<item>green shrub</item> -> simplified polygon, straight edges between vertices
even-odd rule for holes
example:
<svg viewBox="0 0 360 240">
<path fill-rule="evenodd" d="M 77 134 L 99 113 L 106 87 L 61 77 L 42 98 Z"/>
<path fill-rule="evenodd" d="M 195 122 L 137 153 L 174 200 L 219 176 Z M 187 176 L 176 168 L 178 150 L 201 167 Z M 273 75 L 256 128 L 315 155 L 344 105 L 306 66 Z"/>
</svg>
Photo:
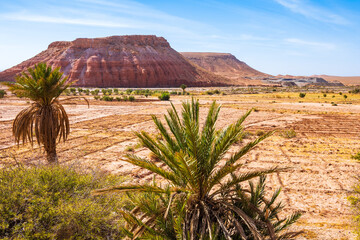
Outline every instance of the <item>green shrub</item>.
<svg viewBox="0 0 360 240">
<path fill-rule="evenodd" d="M 208 95 L 213 95 L 214 94 L 213 91 L 209 90 L 205 91 L 205 94 Z"/>
<path fill-rule="evenodd" d="M 7 94 L 5 90 L 0 90 L 0 98 L 5 98 L 3 97 Z"/>
<path fill-rule="evenodd" d="M 171 90 L 170 95 L 178 95 L 178 92 L 174 91 L 172 91 Z"/>
<path fill-rule="evenodd" d="M 302 98 L 304 98 L 306 95 L 306 93 L 299 93 L 299 97 Z"/>
<path fill-rule="evenodd" d="M 74 88 L 70 88 L 71 93 L 76 93 L 76 89 Z"/>
<path fill-rule="evenodd" d="M 168 101 L 170 98 L 170 93 L 168 92 L 162 92 L 160 96 L 159 97 L 160 100 L 164 101 Z"/>
<path fill-rule="evenodd" d="M 115 183 L 121 183 L 122 179 L 114 176 L 108 175 L 81 173 L 74 170 L 68 167 L 52 166 L 47 166 L 43 167 L 35 167 L 29 168 L 17 167 L 0 170 L 0 239 L 122 239 L 123 235 L 121 231 L 122 221 L 118 209 L 124 205 L 124 200 L 123 196 L 110 195 L 106 196 L 95 197 L 90 194 L 93 189 L 106 187 Z"/>
<path fill-rule="evenodd" d="M 327 97 L 327 93 L 326 95 L 324 92 L 323 97 Z"/>
<path fill-rule="evenodd" d="M 79 93 L 83 92 L 83 89 L 82 88 L 78 88 L 77 90 Z"/>
<path fill-rule="evenodd" d="M 114 91 L 114 94 L 118 95 L 119 94 L 119 90 L 115 88 L 113 91 Z"/>
<path fill-rule="evenodd" d="M 126 152 L 134 152 L 134 147 L 132 146 L 127 146 L 125 149 Z"/>
<path fill-rule="evenodd" d="M 129 96 L 129 98 L 128 98 L 130 102 L 134 102 L 135 101 L 135 97 L 133 96 Z"/>
<path fill-rule="evenodd" d="M 360 88 L 356 88 L 348 92 L 350 93 L 354 93 L 355 94 L 360 93 Z"/>
<path fill-rule="evenodd" d="M 359 152 L 356 154 L 351 156 L 352 159 L 359 160 L 360 162 L 360 152 Z"/>
<path fill-rule="evenodd" d="M 265 135 L 265 131 L 261 130 L 257 130 L 255 134 L 257 136 L 261 136 Z"/>
<path fill-rule="evenodd" d="M 354 216 L 353 220 L 355 223 L 355 232 L 357 235 L 357 239 L 360 239 L 360 186 L 359 177 L 357 177 L 357 182 L 355 186 L 353 187 L 353 191 L 352 195 L 348 197 L 348 201 L 349 201 L 354 211 Z M 357 155 L 352 156 L 353 159 L 360 160 L 360 153 L 355 154 Z"/>
<path fill-rule="evenodd" d="M 124 95 L 123 98 L 124 101 L 128 101 L 128 96 L 126 95 Z"/>
<path fill-rule="evenodd" d="M 296 137 L 296 133 L 294 129 L 287 129 L 289 130 L 285 130 L 281 131 L 279 135 L 282 137 L 287 138 L 292 138 Z"/>
<path fill-rule="evenodd" d="M 107 89 L 107 91 L 108 95 L 112 95 L 113 90 L 111 89 Z"/>
<path fill-rule="evenodd" d="M 100 98 L 100 96 L 95 95 L 94 98 L 95 100 L 99 100 Z"/>
<path fill-rule="evenodd" d="M 70 91 L 69 89 L 65 89 L 64 91 L 65 95 L 69 96 L 71 92 Z"/>
<path fill-rule="evenodd" d="M 102 97 L 102 100 L 107 101 L 112 101 L 115 99 L 113 97 L 106 95 Z"/>
<path fill-rule="evenodd" d="M 103 95 L 107 95 L 107 89 L 102 89 L 101 91 Z"/>
<path fill-rule="evenodd" d="M 127 92 L 125 93 L 129 95 L 134 91 L 132 89 L 128 89 L 124 92 Z"/>
<path fill-rule="evenodd" d="M 344 99 L 347 99 L 349 97 L 347 95 L 343 95 Z"/>
<path fill-rule="evenodd" d="M 90 94 L 90 90 L 89 89 L 85 89 L 84 92 L 87 96 L 88 95 Z"/>
<path fill-rule="evenodd" d="M 120 97 L 116 97 L 117 102 L 118 101 L 122 101 L 122 98 Z"/>
</svg>

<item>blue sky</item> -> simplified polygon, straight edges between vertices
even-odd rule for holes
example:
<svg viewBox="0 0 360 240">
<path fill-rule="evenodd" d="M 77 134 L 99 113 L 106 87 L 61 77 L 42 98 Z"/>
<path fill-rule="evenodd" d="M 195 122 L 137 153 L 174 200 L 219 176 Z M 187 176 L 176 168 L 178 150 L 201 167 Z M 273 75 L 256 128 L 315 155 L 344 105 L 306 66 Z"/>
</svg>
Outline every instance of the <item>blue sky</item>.
<svg viewBox="0 0 360 240">
<path fill-rule="evenodd" d="M 258 70 L 274 75 L 281 74 L 304 75 L 320 74 L 354 76 L 360 76 L 360 0 L 242 0 L 204 1 L 190 0 L 176 1 L 146 0 L 142 1 L 100 0 L 0 0 L 0 69 L 4 70 L 25 60 L 46 49 L 51 42 L 62 40 L 72 40 L 83 37 L 102 37 L 114 35 L 149 34 L 165 37 L 176 51 L 221 52 L 232 53 L 238 58 Z"/>
</svg>

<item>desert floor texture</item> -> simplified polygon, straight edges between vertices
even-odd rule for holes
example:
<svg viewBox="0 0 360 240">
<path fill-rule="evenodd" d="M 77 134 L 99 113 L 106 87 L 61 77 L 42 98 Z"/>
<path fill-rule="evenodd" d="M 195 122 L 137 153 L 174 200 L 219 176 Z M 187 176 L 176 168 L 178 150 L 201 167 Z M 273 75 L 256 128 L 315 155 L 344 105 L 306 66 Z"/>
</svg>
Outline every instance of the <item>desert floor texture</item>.
<svg viewBox="0 0 360 240">
<path fill-rule="evenodd" d="M 303 216 L 293 228 L 295 230 L 304 229 L 304 234 L 298 239 L 356 239 L 351 221 L 353 212 L 347 199 L 352 193 L 360 167 L 359 162 L 350 158 L 360 150 L 360 106 L 358 100 L 349 97 L 347 101 L 337 100 L 337 107 L 329 102 L 333 101 L 330 96 L 325 99 L 320 93 L 315 96 L 307 96 L 299 102 L 296 94 L 255 94 L 247 95 L 243 94 L 219 96 L 195 95 L 200 100 L 202 117 L 204 119 L 208 105 L 216 99 L 222 106 L 217 127 L 223 127 L 234 122 L 249 109 L 255 108 L 245 123 L 245 130 L 253 134 L 236 145 L 233 150 L 265 131 L 276 130 L 275 134 L 264 141 L 241 160 L 245 163 L 244 171 L 280 166 L 286 166 L 292 168 L 287 172 L 270 175 L 267 179 L 269 189 L 283 188 L 280 197 L 285 205 L 286 214 L 295 211 L 303 211 Z M 147 172 L 121 160 L 130 151 L 143 156 L 148 156 L 149 152 L 138 145 L 133 131 L 145 130 L 156 135 L 151 113 L 162 117 L 170 106 L 170 101 L 160 101 L 154 97 L 142 98 L 134 102 L 111 102 L 97 101 L 90 97 L 90 107 L 79 100 L 79 102 L 72 101 L 65 105 L 71 121 L 71 132 L 67 142 L 58 144 L 58 153 L 61 164 L 82 164 L 91 169 L 102 169 L 117 174 L 130 175 L 136 181 L 149 181 L 154 177 Z M 12 136 L 11 127 L 12 122 L 18 112 L 30 104 L 25 100 L 20 100 L 12 95 L 0 100 L 0 167 L 21 163 L 26 164 L 38 164 L 44 160 L 44 156 L 37 146 L 26 145 L 17 147 Z M 180 110 L 182 101 L 192 96 L 171 96 L 172 103 Z M 287 138 L 281 136 L 282 131 L 294 129 L 297 137 Z"/>
</svg>

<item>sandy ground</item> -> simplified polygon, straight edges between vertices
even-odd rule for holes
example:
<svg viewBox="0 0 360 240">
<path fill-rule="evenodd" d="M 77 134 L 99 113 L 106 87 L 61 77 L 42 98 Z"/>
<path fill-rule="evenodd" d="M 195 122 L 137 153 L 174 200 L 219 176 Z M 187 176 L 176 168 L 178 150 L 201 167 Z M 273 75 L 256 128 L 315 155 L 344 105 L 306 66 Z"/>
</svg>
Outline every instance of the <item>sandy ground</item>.
<svg viewBox="0 0 360 240">
<path fill-rule="evenodd" d="M 303 211 L 303 216 L 293 228 L 306 230 L 298 239 L 356 239 L 351 223 L 352 211 L 347 200 L 352 191 L 356 176 L 360 169 L 360 165 L 349 157 L 360 149 L 359 133 L 360 105 L 340 105 L 334 108 L 331 104 L 313 103 L 269 103 L 269 101 L 254 101 L 238 96 L 217 97 L 199 96 L 202 105 L 201 118 L 205 118 L 206 108 L 216 97 L 222 105 L 217 127 L 223 127 L 235 121 L 248 109 L 255 107 L 257 110 L 252 113 L 245 122 L 246 131 L 257 133 L 261 131 L 278 130 L 275 134 L 267 139 L 241 160 L 246 166 L 242 171 L 268 168 L 276 165 L 291 167 L 290 171 L 268 176 L 268 185 L 270 189 L 282 188 L 281 199 L 286 205 L 285 211 L 289 213 L 293 211 Z M 133 131 L 143 130 L 156 134 L 150 114 L 162 116 L 170 106 L 170 102 L 160 102 L 154 98 L 150 101 L 145 99 L 141 102 L 103 102 L 91 100 L 89 109 L 86 105 L 65 105 L 71 121 L 71 133 L 67 142 L 58 144 L 58 153 L 61 163 L 81 163 L 92 168 L 100 168 L 116 174 L 131 175 L 135 181 L 148 181 L 153 177 L 146 171 L 133 166 L 121 160 L 130 149 L 140 156 L 148 156 L 149 152 L 143 148 L 138 148 Z M 20 110 L 29 104 L 25 101 L 9 97 L 0 100 L 0 165 L 5 166 L 21 162 L 28 164 L 37 164 L 45 158 L 36 146 L 32 149 L 29 145 L 16 147 L 11 132 L 12 121 Z M 290 139 L 279 136 L 280 131 L 294 129 L 297 136 Z M 190 98 L 187 96 L 172 97 L 173 104 L 180 110 L 181 101 Z M 234 151 L 245 143 L 241 143 L 230 150 Z"/>
</svg>

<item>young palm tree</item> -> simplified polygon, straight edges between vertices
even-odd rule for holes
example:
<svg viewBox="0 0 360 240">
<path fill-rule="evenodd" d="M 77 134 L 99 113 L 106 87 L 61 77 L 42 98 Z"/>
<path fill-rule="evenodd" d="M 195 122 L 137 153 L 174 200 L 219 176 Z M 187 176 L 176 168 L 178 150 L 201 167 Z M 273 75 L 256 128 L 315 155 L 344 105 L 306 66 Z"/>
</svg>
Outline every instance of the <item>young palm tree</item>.
<svg viewBox="0 0 360 240">
<path fill-rule="evenodd" d="M 43 145 L 47 156 L 48 163 L 57 163 L 56 142 L 57 138 L 62 139 L 65 141 L 70 131 L 68 115 L 58 99 L 61 93 L 73 83 L 66 83 L 68 77 L 63 77 L 63 73 L 59 72 L 60 68 L 53 69 L 44 63 L 39 63 L 33 68 L 28 68 L 28 73 L 24 72 L 16 78 L 16 83 L 7 83 L 8 89 L 19 97 L 26 97 L 33 101 L 31 105 L 20 112 L 16 117 L 13 123 L 13 134 L 18 145 L 21 139 L 23 143 L 29 141 L 32 145 L 34 141 L 34 134 L 39 145 Z"/>
<path fill-rule="evenodd" d="M 181 84 L 180 87 L 182 90 L 184 95 L 185 92 L 185 89 L 188 87 L 184 84 Z"/>
<path fill-rule="evenodd" d="M 95 191 L 95 194 L 117 191 L 124 192 L 144 192 L 149 195 L 137 203 L 132 212 L 124 212 L 124 217 L 133 225 L 128 233 L 133 239 L 154 234 L 162 237 L 158 239 L 230 239 L 237 235 L 242 239 L 263 239 L 262 230 L 258 226 L 266 227 L 271 239 L 276 239 L 275 228 L 268 219 L 254 219 L 234 203 L 234 201 L 244 201 L 237 194 L 239 184 L 252 178 L 283 170 L 277 167 L 265 170 L 253 171 L 237 174 L 238 170 L 243 166 L 238 160 L 272 133 L 268 133 L 249 143 L 237 151 L 228 159 L 224 160 L 224 156 L 232 145 L 243 135 L 242 123 L 251 112 L 251 109 L 236 122 L 223 129 L 216 131 L 215 126 L 220 108 L 214 101 L 211 106 L 202 129 L 199 122 L 199 102 L 193 98 L 191 102 L 183 102 L 182 107 L 182 119 L 173 105 L 165 117 L 168 127 L 167 129 L 157 117 L 153 116 L 153 120 L 161 134 L 163 140 L 154 138 L 144 131 L 136 133 L 142 144 L 148 148 L 165 167 L 160 167 L 151 161 L 132 154 L 128 155 L 126 161 L 149 170 L 167 181 L 163 187 L 152 184 L 129 184 Z M 176 220 L 166 221 L 169 216 Z M 171 226 L 172 232 L 166 226 Z M 160 201 L 151 201 L 156 198 Z M 166 220 L 161 222 L 161 218 Z M 149 239 L 157 239 L 153 237 Z"/>
</svg>

